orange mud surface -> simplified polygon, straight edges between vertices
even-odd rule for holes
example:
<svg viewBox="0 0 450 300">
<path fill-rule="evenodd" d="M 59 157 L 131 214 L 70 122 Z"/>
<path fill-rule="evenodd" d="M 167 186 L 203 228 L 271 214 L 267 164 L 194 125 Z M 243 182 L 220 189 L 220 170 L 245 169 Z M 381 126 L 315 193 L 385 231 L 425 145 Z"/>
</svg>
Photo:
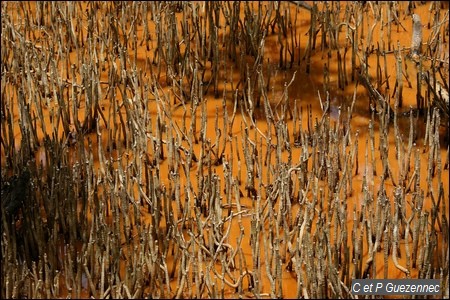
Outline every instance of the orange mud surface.
<svg viewBox="0 0 450 300">
<path fill-rule="evenodd" d="M 347 120 L 347 111 L 355 96 L 355 103 L 350 122 L 350 144 L 346 152 L 357 143 L 357 159 L 359 167 L 352 175 L 352 186 L 341 200 L 347 203 L 347 233 L 351 235 L 354 217 L 353 210 L 358 210 L 364 200 L 363 185 L 364 178 L 369 184 L 369 192 L 375 199 L 382 183 L 393 207 L 395 185 L 399 180 L 400 168 L 405 167 L 405 157 L 397 158 L 394 130 L 391 124 L 388 140 L 389 162 L 394 178 L 382 182 L 383 167 L 378 149 L 380 142 L 376 116 L 374 125 L 370 121 L 369 98 L 363 86 L 351 83 L 342 90 L 338 88 L 337 56 L 328 57 L 326 51 L 320 51 L 321 35 L 311 58 L 311 73 L 305 74 L 304 60 L 287 70 L 281 70 L 278 65 L 279 55 L 276 34 L 268 34 L 265 43 L 265 61 L 261 70 L 266 78 L 270 75 L 269 100 L 275 112 L 281 114 L 282 105 L 277 105 L 283 98 L 284 87 L 288 86 L 289 110 L 302 109 L 302 121 L 296 123 L 297 129 L 308 130 L 308 106 L 314 120 L 320 120 L 323 116 L 329 120 L 331 126 L 343 126 Z M 252 213 L 256 208 L 261 210 L 267 193 L 261 192 L 260 204 L 250 198 L 245 188 L 247 172 L 244 161 L 244 131 L 248 130 L 250 139 L 256 142 L 258 154 L 257 161 L 264 160 L 269 150 L 263 136 L 271 133 L 273 146 L 269 160 L 263 162 L 262 178 L 255 178 L 256 185 L 275 180 L 274 165 L 278 163 L 289 163 L 289 158 L 295 166 L 301 159 L 303 147 L 294 147 L 294 122 L 288 118 L 286 122 L 288 128 L 292 157 L 284 150 L 281 162 L 277 162 L 275 156 L 277 141 L 274 127 L 268 128 L 263 106 L 255 110 L 255 124 L 258 130 L 251 126 L 246 129 L 246 124 L 251 124 L 248 114 L 242 114 L 238 106 L 232 127 L 224 123 L 223 113 L 225 109 L 229 116 L 233 115 L 234 101 L 233 96 L 237 83 L 229 80 L 218 84 L 219 98 L 214 97 L 212 85 L 199 105 L 195 116 L 197 127 L 195 134 L 200 139 L 202 115 L 202 109 L 206 112 L 206 139 L 216 146 L 210 151 L 220 151 L 225 145 L 223 161 L 213 166 L 211 171 L 220 179 L 221 191 L 225 188 L 224 168 L 232 169 L 234 178 L 241 178 L 238 192 L 242 194 L 237 205 L 235 195 L 226 195 L 222 192 L 223 208 L 232 203 L 234 218 L 222 226 L 224 231 L 230 230 L 226 243 L 236 249 L 241 230 L 245 232 L 240 245 L 249 270 L 253 269 L 254 254 L 250 245 L 250 232 Z M 182 106 L 171 92 L 177 88 L 166 84 L 162 75 L 160 81 L 166 102 L 161 103 L 153 99 L 149 92 L 146 109 L 153 125 L 145 130 L 155 130 L 157 111 L 166 110 L 171 115 L 165 115 L 162 121 L 168 130 L 178 127 L 181 131 L 188 132 L 192 117 L 190 113 L 191 101 Z M 124 136 L 114 136 L 104 120 L 100 118 L 98 130 L 85 136 L 91 140 L 95 171 L 101 173 L 99 160 L 98 141 L 102 141 L 102 150 L 109 154 L 116 167 L 120 161 L 125 169 L 133 163 L 133 156 L 140 155 L 119 142 Z M 173 178 L 177 177 L 180 183 L 179 190 L 180 199 L 191 198 L 193 194 L 185 195 L 187 180 L 196 190 L 199 174 L 198 164 L 193 162 L 189 169 L 190 173 L 186 177 L 185 164 L 175 171 L 172 159 L 168 157 L 159 165 L 161 184 L 169 190 L 174 189 Z M 428 154 L 424 146 L 425 122 L 422 116 L 415 120 L 415 145 L 411 156 L 410 167 L 414 169 L 414 154 L 418 152 L 420 159 L 420 188 L 427 192 Z M 139 72 L 144 72 L 141 83 L 147 90 L 150 79 L 148 61 L 153 60 L 153 51 L 148 51 L 143 44 L 129 53 L 131 61 L 135 61 Z M 402 16 L 401 22 L 405 29 L 397 25 L 392 31 L 392 50 L 398 46 L 408 48 L 411 43 L 411 19 Z M 292 4 L 290 14 L 298 13 L 297 33 L 300 38 L 299 52 L 302 57 L 307 45 L 310 13 L 302 8 L 297 12 Z M 297 298 L 297 278 L 295 272 L 287 270 L 284 263 L 282 272 L 283 276 L 282 295 L 286 298 Z M 261 240 L 259 258 L 262 277 L 262 293 L 269 295 L 270 282 L 265 275 L 267 259 L 265 252 L 270 242 Z M 378 263 L 375 278 L 384 278 L 384 267 L 388 269 L 386 278 L 405 278 L 405 274 L 396 268 L 390 255 L 388 267 Z M 416 106 L 416 91 L 404 81 L 402 113 Z M 399 118 L 399 133 L 406 149 L 410 128 L 410 117 Z M 227 78 L 237 78 L 239 64 L 228 62 L 221 64 L 220 71 Z M 391 92 L 395 84 L 395 56 L 393 51 L 386 55 Z M 106 84 L 102 84 L 100 106 L 107 117 L 112 109 Z M 403 50 L 404 61 L 412 87 L 416 87 L 416 68 L 414 62 L 406 58 L 407 50 Z M 325 115 L 321 106 L 327 102 L 327 96 L 324 92 L 323 81 L 325 63 L 329 70 L 329 111 Z M 444 185 L 445 208 L 449 206 L 449 172 L 447 168 L 441 172 L 441 181 Z M 429 18 L 428 5 L 417 5 L 413 12 L 421 16 L 424 25 Z M 371 123 L 375 135 L 375 157 L 373 161 L 368 146 L 370 141 L 369 128 Z M 401 238 L 399 265 L 405 265 L 405 244 L 409 244 L 411 249 L 412 242 Z M 236 290 L 219 284 L 218 289 L 223 288 L 223 297 L 236 298 Z M 141 206 L 140 211 L 143 224 L 151 224 L 151 219 L 146 208 Z M 36 159 L 44 168 L 47 164 L 44 150 L 40 149 L 36 153 Z M 78 164 L 76 147 L 81 145 L 75 145 L 67 148 L 71 153 L 72 164 Z M 302 204 L 292 202 L 290 217 L 292 222 Z M 326 200 L 329 192 L 325 182 L 315 179 Z M 54 103 L 43 108 L 44 119 L 50 120 Z M 373 41 L 376 45 L 382 30 L 379 23 L 373 30 Z M 440 154 L 442 163 L 446 161 L 447 150 L 442 136 Z M 191 145 L 197 158 L 204 154 L 201 143 Z M 81 96 L 78 114 L 79 121 L 83 119 L 85 104 Z M 70 55 L 70 63 L 78 66 L 82 63 L 73 51 Z M 437 175 L 432 178 L 432 193 L 436 193 L 439 185 Z M 431 211 L 432 202 L 429 196 L 424 199 L 424 210 Z M 65 66 L 61 65 L 62 77 L 74 80 Z M 368 252 L 367 240 L 363 239 L 363 265 Z M 21 137 L 19 126 L 13 130 L 16 134 L 16 146 L 20 145 Z M 431 30 L 423 26 L 423 40 L 428 41 Z M 377 66 L 376 55 L 370 55 L 368 62 L 369 66 Z M 179 281 L 176 274 L 171 283 L 172 292 L 176 290 Z M 14 106 L 14 120 L 17 125 L 20 119 L 18 107 Z M 43 125 L 38 123 L 38 138 L 42 139 L 44 135 Z M 107 83 L 109 74 L 105 71 L 100 75 L 100 81 Z M 45 34 L 37 30 L 36 45 L 44 51 L 45 45 L 40 45 L 39 33 Z M 378 251 L 375 258 L 379 262 L 383 262 L 383 251 Z M 345 33 L 341 33 L 338 44 L 346 44 Z M 418 277 L 417 269 L 411 268 L 410 278 Z M 167 257 L 168 270 L 172 269 L 173 257 Z M 276 224 L 266 220 L 263 231 Z M 138 41 L 143 33 L 142 26 L 137 26 Z M 266 207 L 264 212 L 278 214 L 278 205 L 270 212 Z M 347 69 L 351 67 L 350 54 L 346 55 Z M 406 203 L 411 203 L 413 195 L 407 192 Z M 124 247 L 124 256 L 131 255 L 128 247 Z M 2 146 L 2 168 L 5 163 L 5 154 Z M 14 11 L 16 4 L 9 3 L 7 8 Z M 48 133 L 52 125 L 50 121 L 45 125 Z M 183 146 L 189 150 L 189 142 L 183 141 Z M 369 71 L 374 77 L 375 67 L 370 67 Z M 360 48 L 365 47 L 365 37 L 361 42 Z M 117 99 L 122 102 L 122 95 L 116 94 Z M 66 253 L 62 245 L 59 255 Z M 373 24 L 369 14 L 367 24 Z M 181 161 L 186 160 L 185 154 L 181 154 Z M 222 215 L 226 215 L 229 209 L 224 209 Z M 114 141 L 116 150 L 110 149 Z M 250 290 L 246 296 L 254 297 Z M 185 239 L 190 237 L 185 229 Z M 308 193 L 306 201 L 313 196 Z M 313 223 L 312 233 L 317 229 Z M 238 226 L 238 217 L 243 227 Z M 366 165 L 366 151 L 369 159 Z M 164 145 L 167 153 L 169 145 Z M 408 205 L 406 212 L 412 210 Z M 246 278 L 243 285 L 248 286 Z M 441 136 L 446 134 L 443 128 Z M 148 155 L 152 157 L 150 147 Z M 122 270 L 122 277 L 127 270 Z M 13 23 L 21 21 L 12 19 Z M 309 168 L 313 165 L 310 159 Z M 283 246 L 288 247 L 285 240 Z M 105 65 L 106 70 L 111 66 Z M 60 139 L 64 140 L 62 133 Z"/>
</svg>

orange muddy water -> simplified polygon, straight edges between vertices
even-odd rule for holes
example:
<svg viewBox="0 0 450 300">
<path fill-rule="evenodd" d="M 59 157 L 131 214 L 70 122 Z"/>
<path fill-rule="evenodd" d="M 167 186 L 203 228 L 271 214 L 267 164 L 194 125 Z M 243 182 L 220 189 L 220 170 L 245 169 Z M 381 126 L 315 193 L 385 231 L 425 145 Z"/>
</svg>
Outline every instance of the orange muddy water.
<svg viewBox="0 0 450 300">
<path fill-rule="evenodd" d="M 415 62 L 406 57 L 411 44 L 412 18 L 405 13 L 408 4 L 398 2 L 400 24 L 391 24 L 391 45 L 385 44 L 387 70 L 382 63 L 382 72 L 388 74 L 390 103 L 393 108 L 395 100 L 396 49 L 402 49 L 403 67 L 410 84 L 403 75 L 403 106 L 398 109 L 398 134 L 390 124 L 388 139 L 388 156 L 393 178 L 382 180 L 383 165 L 379 148 L 381 144 L 379 119 L 375 112 L 373 122 L 368 93 L 364 86 L 351 81 L 351 60 L 350 49 L 345 57 L 348 85 L 340 89 L 337 51 L 321 50 L 321 34 L 317 38 L 317 44 L 311 55 L 310 71 L 307 75 L 305 60 L 296 58 L 291 68 L 280 68 L 279 57 L 278 34 L 267 34 L 264 46 L 264 61 L 257 71 L 263 73 L 268 89 L 267 96 L 276 120 L 283 120 L 288 130 L 286 138 L 281 136 L 275 127 L 268 124 L 263 104 L 254 110 L 254 125 L 249 115 L 237 105 L 233 123 L 224 124 L 224 112 L 231 119 L 235 105 L 234 93 L 238 85 L 240 65 L 231 61 L 222 62 L 219 67 L 222 80 L 217 83 L 218 98 L 214 93 L 212 83 L 196 109 L 195 117 L 191 113 L 192 100 L 181 105 L 175 94 L 179 94 L 179 88 L 162 73 L 159 78 L 161 102 L 152 93 L 152 76 L 158 71 L 148 63 L 154 59 L 155 39 L 147 50 L 145 43 L 131 46 L 127 54 L 131 66 L 135 61 L 139 80 L 137 89 L 146 89 L 148 97 L 144 108 L 137 110 L 148 115 L 150 119 L 147 128 L 142 128 L 143 135 L 157 136 L 157 116 L 162 114 L 162 137 L 168 143 L 161 145 L 166 152 L 166 158 L 158 164 L 159 179 L 164 189 L 175 192 L 178 199 L 190 199 L 191 207 L 201 191 L 197 189 L 201 177 L 211 172 L 219 183 L 223 219 L 233 212 L 233 216 L 224 223 L 222 230 L 229 233 L 224 242 L 232 249 L 241 249 L 235 260 L 235 268 L 239 267 L 238 260 L 244 260 L 248 271 L 261 270 L 260 296 L 269 298 L 271 284 L 266 272 L 273 266 L 270 238 L 282 239 L 280 252 L 285 254 L 289 243 L 284 235 L 274 236 L 270 228 L 280 226 L 276 220 L 282 212 L 277 203 L 273 208 L 264 206 L 267 196 L 266 187 L 277 178 L 276 165 L 296 166 L 306 153 L 294 133 L 311 130 L 316 121 L 325 120 L 330 123 L 330 128 L 340 127 L 349 130 L 349 143 L 343 151 L 356 151 L 351 176 L 352 186 L 345 188 L 346 194 L 340 193 L 340 201 L 346 201 L 347 231 L 351 235 L 355 217 L 365 199 L 363 186 L 368 182 L 368 192 L 375 200 L 382 185 L 394 208 L 394 188 L 401 181 L 402 168 L 414 168 L 415 154 L 420 158 L 418 186 L 426 193 L 423 210 L 431 212 L 433 197 L 443 183 L 444 195 L 440 210 L 449 206 L 449 168 L 442 169 L 439 180 L 436 171 L 431 180 L 431 192 L 428 187 L 429 148 L 425 143 L 426 124 L 424 116 L 410 118 L 405 112 L 416 107 L 417 68 Z M 108 120 L 99 117 L 98 129 L 86 135 L 84 148 L 88 149 L 87 139 L 91 140 L 94 171 L 99 179 L 105 180 L 98 140 L 102 142 L 102 148 L 116 169 L 121 162 L 125 170 L 136 163 L 136 157 L 146 155 L 135 151 L 136 145 L 120 143 L 124 140 L 123 133 L 114 133 L 112 128 L 120 127 L 119 115 L 111 111 L 126 113 L 124 108 L 111 107 L 111 103 L 122 103 L 122 95 L 116 92 L 116 102 L 109 99 L 113 94 L 108 91 L 109 71 L 115 63 L 121 68 L 121 61 L 111 62 L 99 57 L 99 64 L 104 66 L 104 70 L 99 72 L 101 91 L 100 107 Z M 296 30 L 298 37 L 298 56 L 303 57 L 307 48 L 310 23 L 310 11 L 286 2 L 278 5 L 285 5 L 292 17 L 297 15 Z M 387 31 L 387 24 L 377 23 L 374 27 L 372 3 L 367 2 L 367 17 L 363 21 L 364 35 L 358 43 L 359 49 L 377 44 Z M 73 49 L 66 60 L 61 58 L 58 66 L 63 78 L 81 83 L 82 58 Z M 255 297 L 247 277 L 243 279 L 245 291 L 239 296 L 236 289 L 222 282 L 219 276 L 226 276 L 226 272 L 220 269 L 219 259 L 216 263 L 219 272 L 212 275 L 217 284 L 218 298 Z M 306 295 L 298 287 L 297 274 L 283 262 L 281 294 L 283 298 L 294 298 Z M 390 278 L 406 278 L 406 274 L 396 267 L 390 254 L 387 267 L 380 263 L 384 260 L 383 250 L 375 253 L 377 268 L 372 274 L 377 278 Z M 206 156 L 217 160 L 210 170 L 194 161 L 189 167 L 185 152 L 169 151 L 174 145 L 170 143 L 171 136 L 180 136 L 181 146 L 192 150 L 197 159 Z M 263 224 L 259 250 L 255 254 L 250 242 L 252 221 L 258 209 L 270 217 Z M 46 123 L 36 122 L 38 137 L 41 142 L 45 133 L 50 133 L 53 125 L 50 115 L 57 110 L 57 104 L 50 100 L 42 109 Z M 413 12 L 420 16 L 423 24 L 423 41 L 431 41 L 432 29 L 426 25 L 430 22 L 429 3 L 421 4 L 417 2 Z M 2 15 L 6 13 L 19 32 L 24 16 L 17 3 L 2 3 Z M 16 98 L 11 89 L 9 96 L 14 117 L 16 144 L 18 150 L 22 138 L 18 124 L 20 118 L 19 105 L 14 105 Z M 447 123 L 439 129 L 441 147 L 437 151 L 443 166 L 448 160 L 448 140 L 445 136 Z M 176 266 L 175 276 L 169 283 L 174 297 L 179 286 L 180 265 L 173 266 L 174 257 L 170 256 L 166 259 L 169 272 Z M 250 175 L 243 148 L 249 147 L 249 140 L 255 143 L 255 170 Z M 42 52 L 49 46 L 45 30 L 36 30 L 34 43 Z M 255 187 L 261 188 L 260 199 L 253 199 L 246 188 L 249 177 L 259 173 L 261 177 L 253 178 Z M 398 264 L 406 266 L 405 244 L 412 248 L 412 236 L 407 241 L 400 237 Z M 287 219 L 294 223 L 304 204 L 293 198 Z M 326 199 L 331 192 L 324 180 L 310 179 L 317 184 L 316 192 Z M 74 140 L 74 145 L 67 147 L 72 165 L 79 163 L 76 149 L 82 145 Z M 336 42 L 342 56 L 349 39 L 342 29 Z M 372 78 L 376 77 L 377 56 L 372 53 L 368 58 L 369 73 Z M 194 118 L 196 127 L 193 133 L 196 139 L 209 142 L 190 143 L 182 135 L 188 133 Z M 414 142 L 410 159 L 405 156 L 411 128 L 410 120 L 413 120 Z M 36 162 L 45 168 L 47 164 L 44 146 L 36 150 Z M 150 225 L 153 221 L 146 207 L 140 206 L 141 223 Z M 184 207 L 178 207 L 174 200 L 175 218 L 179 225 L 195 223 L 180 219 Z M 78 119 L 83 121 L 86 107 L 85 98 L 81 96 L 78 109 Z M 413 189 L 405 191 L 407 216 L 411 211 Z M 139 106 L 135 91 L 126 91 L 131 105 Z M 368 256 L 368 244 L 364 237 L 362 246 L 363 266 Z M 140 23 L 135 28 L 138 42 L 143 38 L 144 28 Z M 370 126 L 375 137 L 374 154 L 372 158 L 370 144 Z M 83 296 L 89 297 L 87 280 L 83 274 Z M 396 133 L 402 140 L 402 154 L 398 157 Z M 107 26 L 102 17 L 106 12 L 97 11 L 99 26 Z M 195 228 L 183 228 L 184 238 L 188 240 Z M 227 183 L 234 181 L 232 195 L 224 193 Z M 302 201 L 311 201 L 315 197 L 310 188 Z M 155 151 L 148 141 L 148 157 L 154 160 Z M 410 267 L 410 278 L 418 278 L 418 269 Z M 73 78 L 67 66 L 76 65 L 77 75 Z M 155 36 L 155 24 L 149 21 L 149 35 Z M 220 42 L 231 33 L 218 30 Z M 443 245 L 442 230 L 438 229 L 438 245 Z M 151 224 L 167 231 L 164 219 L 158 224 Z M 78 6 L 79 14 L 88 9 L 87 3 Z M 6 164 L 5 150 L 2 145 L 2 169 Z M 63 256 L 67 254 L 66 246 L 62 245 L 58 255 Z M 59 123 L 60 139 L 64 140 L 63 125 Z M 181 164 L 176 166 L 174 154 L 179 153 Z M 124 246 L 123 252 L 126 258 L 132 249 Z M 367 43 L 367 36 L 372 29 L 372 43 Z M 349 120 L 348 111 L 354 99 L 353 111 Z M 34 4 L 30 4 L 30 14 L 36 14 Z M 202 119 L 206 115 L 206 127 L 201 129 Z M 133 185 L 132 192 L 139 194 L 138 185 Z M 152 287 L 144 287 L 144 295 L 150 293 Z M 231 273 L 238 277 L 240 271 L 232 268 Z M 75 137 L 76 125 L 72 121 L 71 129 Z M 204 4 L 195 2 L 201 13 Z M 307 163 L 308 169 L 314 166 L 311 158 Z M 61 297 L 65 297 L 66 288 L 61 287 Z M 203 261 L 197 267 L 208 266 L 209 262 Z M 121 277 L 127 272 L 122 262 Z M 448 38 L 445 49 L 448 65 Z M 283 152 L 279 160 L 276 156 L 277 150 Z M 301 175 L 293 170 L 292 179 Z M 251 56 L 243 60 L 253 64 Z M 325 83 L 324 72 L 330 73 Z M 318 230 L 313 221 L 312 232 Z M 354 265 L 350 264 L 349 273 L 353 272 Z M 176 16 L 181 24 L 182 13 Z M 431 63 L 424 60 L 424 69 Z M 295 194 L 302 194 L 297 185 Z M 80 34 L 86 35 L 87 26 Z M 291 113 L 298 119 L 294 123 Z M 223 150 L 223 156 L 219 157 L 218 152 Z M 87 23 L 87 13 L 82 17 Z M 327 93 L 324 87 L 326 83 L 329 87 Z M 183 41 L 181 51 L 187 45 Z M 66 140 L 71 144 L 71 135 Z M 268 147 L 268 136 L 272 144 Z M 111 216 L 107 223 L 113 223 Z M 330 230 L 337 230 L 332 224 Z M 309 125 L 309 112 L 312 117 Z"/>
</svg>

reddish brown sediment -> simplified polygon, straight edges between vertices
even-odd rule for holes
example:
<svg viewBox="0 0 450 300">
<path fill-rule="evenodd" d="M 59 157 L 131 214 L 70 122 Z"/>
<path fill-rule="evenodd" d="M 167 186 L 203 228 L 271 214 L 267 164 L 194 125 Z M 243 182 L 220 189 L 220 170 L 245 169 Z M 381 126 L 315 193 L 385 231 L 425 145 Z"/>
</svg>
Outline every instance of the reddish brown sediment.
<svg viewBox="0 0 450 300">
<path fill-rule="evenodd" d="M 32 209 L 20 208 L 15 226 L 6 224 L 2 242 L 2 297 L 125 297 L 246 298 L 347 297 L 352 278 L 448 278 L 448 269 L 439 269 L 448 263 L 448 119 L 431 109 L 434 96 L 419 73 L 429 71 L 444 88 L 448 81 L 448 23 L 448 6 L 429 2 L 425 4 L 356 2 L 309 3 L 311 10 L 286 2 L 230 2 L 116 3 L 2 2 L 2 180 L 27 165 L 32 175 Z M 423 23 L 422 52 L 416 60 L 409 59 L 414 12 Z M 24 248 L 33 241 L 41 258 L 34 267 Z M 20 238 L 30 225 L 36 230 Z"/>
</svg>

